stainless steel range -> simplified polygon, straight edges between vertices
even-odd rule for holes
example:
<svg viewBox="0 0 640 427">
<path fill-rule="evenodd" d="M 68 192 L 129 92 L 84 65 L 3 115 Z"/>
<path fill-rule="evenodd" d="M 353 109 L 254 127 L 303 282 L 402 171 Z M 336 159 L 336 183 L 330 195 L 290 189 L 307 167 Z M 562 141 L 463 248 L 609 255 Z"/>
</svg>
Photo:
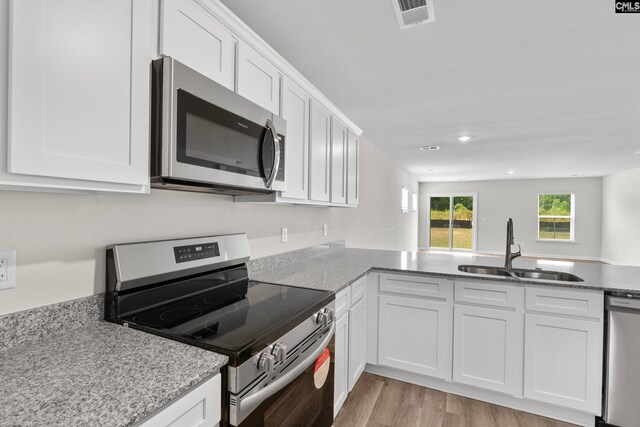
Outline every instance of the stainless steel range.
<svg viewBox="0 0 640 427">
<path fill-rule="evenodd" d="M 107 292 L 105 302 L 105 317 L 110 321 L 227 355 L 231 361 L 223 370 L 223 425 L 244 426 L 331 426 L 333 419 L 334 319 L 334 296 L 331 292 L 259 282 L 249 280 L 246 262 L 250 257 L 246 234 L 231 235 L 113 245 L 107 248 Z"/>
</svg>

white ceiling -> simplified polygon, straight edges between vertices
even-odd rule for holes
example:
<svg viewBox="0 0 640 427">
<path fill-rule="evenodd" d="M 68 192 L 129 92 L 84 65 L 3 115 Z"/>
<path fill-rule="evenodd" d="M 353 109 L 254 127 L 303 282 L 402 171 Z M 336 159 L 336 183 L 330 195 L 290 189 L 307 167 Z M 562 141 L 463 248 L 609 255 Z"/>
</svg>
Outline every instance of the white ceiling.
<svg viewBox="0 0 640 427">
<path fill-rule="evenodd" d="M 640 116 L 640 14 L 615 15 L 613 0 L 542 0 L 531 2 L 507 0 L 435 0 L 435 22 L 400 31 L 390 0 L 221 0 L 324 93 L 359 126 L 372 141 L 422 181 L 437 181 L 585 176 L 600 176 L 640 166 Z M 455 140 L 462 133 L 475 137 L 465 146 Z M 437 152 L 418 151 L 418 146 L 441 145 Z M 516 174 L 506 175 L 511 168 Z"/>
</svg>

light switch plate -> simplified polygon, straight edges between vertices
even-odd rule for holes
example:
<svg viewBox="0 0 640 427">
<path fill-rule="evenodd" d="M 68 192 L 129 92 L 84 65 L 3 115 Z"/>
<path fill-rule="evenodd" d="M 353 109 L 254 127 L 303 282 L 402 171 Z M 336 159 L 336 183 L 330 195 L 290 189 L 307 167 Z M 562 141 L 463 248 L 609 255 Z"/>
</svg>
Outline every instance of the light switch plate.
<svg viewBox="0 0 640 427">
<path fill-rule="evenodd" d="M 323 236 L 327 236 L 328 232 L 328 226 L 327 224 L 323 224 L 322 233 Z"/>
<path fill-rule="evenodd" d="M 0 251 L 0 290 L 7 289 L 15 288 L 16 284 L 16 250 L 11 250 L 9 251 Z"/>
<path fill-rule="evenodd" d="M 288 239 L 288 231 L 286 227 L 283 227 L 281 230 L 281 239 L 282 243 L 286 243 Z"/>
</svg>

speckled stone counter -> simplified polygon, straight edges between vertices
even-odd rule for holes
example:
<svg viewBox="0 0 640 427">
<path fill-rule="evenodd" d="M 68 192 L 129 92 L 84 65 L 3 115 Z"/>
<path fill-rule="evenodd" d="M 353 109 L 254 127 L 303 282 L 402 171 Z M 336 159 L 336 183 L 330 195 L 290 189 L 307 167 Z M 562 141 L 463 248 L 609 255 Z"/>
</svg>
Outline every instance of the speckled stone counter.
<svg viewBox="0 0 640 427">
<path fill-rule="evenodd" d="M 33 340 L 0 351 L 0 426 L 126 426 L 140 421 L 217 372 L 229 361 L 225 356 L 114 324 L 100 321 L 83 327 Z"/>
<path fill-rule="evenodd" d="M 458 271 L 458 264 L 468 264 L 502 266 L 504 261 L 501 257 L 478 256 L 467 254 L 442 254 L 344 248 L 303 261 L 253 275 L 252 279 L 268 282 L 336 291 L 346 286 L 372 269 L 411 273 L 423 273 L 451 278 L 471 278 L 484 280 L 593 289 L 616 292 L 640 293 L 640 267 L 617 266 L 605 264 L 575 261 L 540 260 L 529 258 L 518 258 L 513 262 L 514 268 L 538 268 L 572 273 L 582 278 L 585 282 L 562 282 L 471 274 Z"/>
</svg>

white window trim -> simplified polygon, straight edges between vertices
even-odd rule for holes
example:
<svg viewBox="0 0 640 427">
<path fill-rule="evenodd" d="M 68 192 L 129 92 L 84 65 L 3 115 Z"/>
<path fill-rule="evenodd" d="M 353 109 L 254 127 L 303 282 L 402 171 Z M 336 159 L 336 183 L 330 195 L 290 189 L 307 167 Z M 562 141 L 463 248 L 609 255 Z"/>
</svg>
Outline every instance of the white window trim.
<svg viewBox="0 0 640 427">
<path fill-rule="evenodd" d="M 431 251 L 452 252 L 475 253 L 477 249 L 477 236 L 478 196 L 478 192 L 456 192 L 452 193 L 426 193 L 427 203 L 427 225 L 426 248 Z M 430 246 L 430 234 L 431 229 L 430 224 L 431 200 L 432 197 L 450 197 L 450 215 L 453 215 L 453 210 L 452 206 L 454 197 L 464 197 L 469 196 L 473 197 L 473 207 L 474 205 L 472 223 L 472 248 L 470 249 L 443 248 Z M 449 238 L 450 246 L 452 246 L 453 240 L 453 228 L 449 227 Z"/>
<path fill-rule="evenodd" d="M 576 225 L 575 220 L 576 214 L 575 193 L 570 191 L 560 192 L 555 191 L 553 192 L 544 192 L 538 193 L 536 200 L 537 226 L 537 230 L 536 241 L 541 242 L 570 243 L 577 243 L 575 237 Z M 571 195 L 571 215 L 567 216 L 559 215 L 539 215 L 539 199 L 541 195 L 567 195 L 567 194 Z M 540 218 L 570 218 L 570 239 L 546 239 L 540 238 Z"/>
</svg>

